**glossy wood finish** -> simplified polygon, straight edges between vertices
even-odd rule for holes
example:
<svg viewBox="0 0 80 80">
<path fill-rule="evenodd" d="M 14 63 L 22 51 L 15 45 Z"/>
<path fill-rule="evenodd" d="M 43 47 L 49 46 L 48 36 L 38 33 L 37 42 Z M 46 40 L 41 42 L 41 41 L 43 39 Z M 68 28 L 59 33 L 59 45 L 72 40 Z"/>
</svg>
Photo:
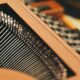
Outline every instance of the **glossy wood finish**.
<svg viewBox="0 0 80 80">
<path fill-rule="evenodd" d="M 18 0 L 14 1 L 15 0 L 4 0 L 6 1 L 0 0 L 1 5 L 3 3 L 7 3 L 20 17 L 34 30 L 41 38 L 42 39 L 47 43 L 45 44 L 49 44 L 48 45 L 52 50 L 56 52 L 56 53 L 65 63 L 67 65 L 74 71 L 76 75 L 73 77 L 68 79 L 71 80 L 80 80 L 80 77 L 77 76 L 80 76 L 80 56 L 77 54 L 79 53 L 77 53 L 67 44 L 66 44 L 64 40 L 63 40 L 54 32 L 48 27 L 47 28 L 48 25 L 43 22 L 34 14 L 33 13 L 32 11 L 28 9 L 25 5 Z"/>
</svg>

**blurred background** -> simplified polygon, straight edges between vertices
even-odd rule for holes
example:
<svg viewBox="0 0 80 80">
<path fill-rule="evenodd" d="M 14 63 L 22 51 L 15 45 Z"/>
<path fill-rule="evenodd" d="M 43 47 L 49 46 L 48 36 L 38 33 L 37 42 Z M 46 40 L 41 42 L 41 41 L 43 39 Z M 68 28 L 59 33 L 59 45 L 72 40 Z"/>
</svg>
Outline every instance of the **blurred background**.
<svg viewBox="0 0 80 80">
<path fill-rule="evenodd" d="M 26 2 L 24 3 L 31 4 L 35 2 L 50 1 L 55 1 L 59 3 L 60 5 L 64 7 L 65 13 L 66 13 L 75 17 L 80 18 L 80 0 L 22 0 Z"/>
</svg>

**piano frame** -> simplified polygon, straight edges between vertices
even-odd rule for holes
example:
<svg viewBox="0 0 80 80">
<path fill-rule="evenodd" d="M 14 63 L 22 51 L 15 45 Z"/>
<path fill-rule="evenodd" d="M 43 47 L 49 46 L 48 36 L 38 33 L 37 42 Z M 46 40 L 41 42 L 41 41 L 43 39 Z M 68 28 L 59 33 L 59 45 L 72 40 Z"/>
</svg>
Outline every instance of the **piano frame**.
<svg viewBox="0 0 80 80">
<path fill-rule="evenodd" d="M 80 55 L 75 51 L 62 39 L 53 31 L 48 27 L 47 27 L 48 25 L 41 21 L 32 11 L 19 0 L 14 0 L 16 1 L 12 0 L 0 0 L 0 4 L 5 4 L 5 3 L 9 5 L 23 20 L 30 26 L 35 33 L 37 33 L 40 38 L 44 41 L 45 41 L 45 42 L 52 50 L 56 52 L 56 53 L 59 57 L 60 58 L 61 58 L 64 63 L 68 66 L 69 66 L 70 70 L 71 68 L 72 70 L 75 74 L 76 75 L 67 79 L 70 80 L 80 80 Z"/>
</svg>

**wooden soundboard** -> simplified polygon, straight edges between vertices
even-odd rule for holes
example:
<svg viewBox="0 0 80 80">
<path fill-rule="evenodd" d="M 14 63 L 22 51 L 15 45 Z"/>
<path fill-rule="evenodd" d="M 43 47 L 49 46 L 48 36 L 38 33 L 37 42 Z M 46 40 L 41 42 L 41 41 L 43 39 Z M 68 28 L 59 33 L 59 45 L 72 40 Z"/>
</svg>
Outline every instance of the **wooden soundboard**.
<svg viewBox="0 0 80 80">
<path fill-rule="evenodd" d="M 23 74 L 23 73 L 11 70 L 7 69 L 5 69 L 1 68 L 0 71 L 0 80 L 37 80 L 32 77 L 28 75 Z"/>
<path fill-rule="evenodd" d="M 6 4 L 12 8 L 10 9 L 13 9 L 18 15 L 19 16 L 35 31 L 35 33 L 37 33 L 40 38 L 46 42 L 47 45 L 48 43 L 48 45 L 52 50 L 56 52 L 56 53 L 59 57 L 60 59 L 61 57 L 61 61 L 62 59 L 64 63 L 68 66 L 69 66 L 69 67 L 75 74 L 75 75 L 67 79 L 68 80 L 80 80 L 80 55 L 75 51 L 67 44 L 66 43 L 63 39 L 62 39 L 54 32 L 48 27 L 45 26 L 49 26 L 43 22 L 29 9 L 21 2 L 19 0 L 13 1 L 15 0 L 0 0 L 0 4 Z"/>
</svg>

